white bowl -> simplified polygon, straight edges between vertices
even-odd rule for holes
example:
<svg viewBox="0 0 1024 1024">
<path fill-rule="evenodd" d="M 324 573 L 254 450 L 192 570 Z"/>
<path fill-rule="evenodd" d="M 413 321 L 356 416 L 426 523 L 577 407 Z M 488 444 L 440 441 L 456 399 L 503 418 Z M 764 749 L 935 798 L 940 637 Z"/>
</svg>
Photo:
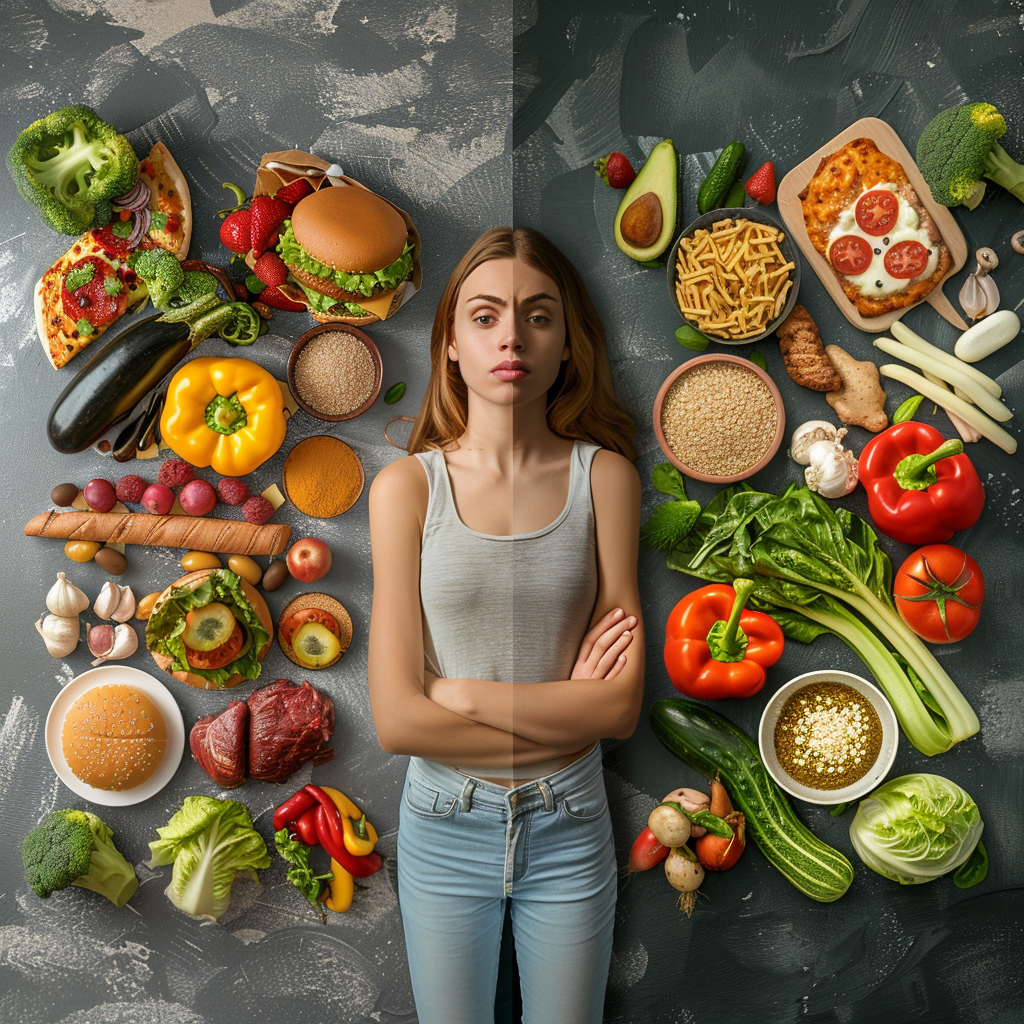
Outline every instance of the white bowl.
<svg viewBox="0 0 1024 1024">
<path fill-rule="evenodd" d="M 74 793 L 93 803 L 108 806 L 126 806 L 139 803 L 157 794 L 170 782 L 180 763 L 184 749 L 185 734 L 182 714 L 169 690 L 152 675 L 126 665 L 108 664 L 88 671 L 76 677 L 61 690 L 51 706 L 45 725 L 45 744 L 52 767 L 62 782 Z M 151 699 L 163 715 L 167 739 L 164 756 L 154 773 L 136 787 L 125 790 L 103 790 L 85 783 L 72 772 L 64 756 L 62 741 L 64 721 L 73 704 L 85 693 L 96 686 L 118 684 L 134 687 Z"/>
<path fill-rule="evenodd" d="M 826 670 L 805 673 L 787 682 L 771 697 L 762 714 L 758 731 L 758 742 L 762 759 L 769 773 L 782 789 L 793 796 L 810 803 L 822 805 L 848 803 L 865 796 L 882 782 L 892 766 L 897 751 L 898 724 L 894 711 L 884 694 L 876 687 L 861 677 L 845 671 Z M 877 712 L 882 728 L 882 739 L 878 757 L 867 773 L 855 782 L 843 788 L 830 790 L 810 788 L 794 780 L 780 765 L 775 749 L 774 738 L 776 723 L 786 701 L 797 691 L 812 683 L 836 682 L 849 686 L 867 698 Z"/>
</svg>

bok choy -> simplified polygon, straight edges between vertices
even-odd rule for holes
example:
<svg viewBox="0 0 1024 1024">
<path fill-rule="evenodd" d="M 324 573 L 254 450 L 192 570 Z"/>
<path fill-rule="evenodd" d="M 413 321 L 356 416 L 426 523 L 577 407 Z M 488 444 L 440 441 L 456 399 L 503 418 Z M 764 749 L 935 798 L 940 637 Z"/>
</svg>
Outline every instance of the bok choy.
<svg viewBox="0 0 1024 1024">
<path fill-rule="evenodd" d="M 752 578 L 758 583 L 753 603 L 774 616 L 788 637 L 805 643 L 826 631 L 837 635 L 860 656 L 888 697 L 910 742 L 925 755 L 935 755 L 979 731 L 977 715 L 922 641 L 902 621 L 892 601 L 892 566 L 868 523 L 846 509 L 834 508 L 806 487 L 790 486 L 781 496 L 756 491 L 744 484 L 721 491 L 701 514 L 694 529 L 673 548 L 667 561 L 668 567 L 708 581 L 731 583 L 735 577 Z"/>
</svg>

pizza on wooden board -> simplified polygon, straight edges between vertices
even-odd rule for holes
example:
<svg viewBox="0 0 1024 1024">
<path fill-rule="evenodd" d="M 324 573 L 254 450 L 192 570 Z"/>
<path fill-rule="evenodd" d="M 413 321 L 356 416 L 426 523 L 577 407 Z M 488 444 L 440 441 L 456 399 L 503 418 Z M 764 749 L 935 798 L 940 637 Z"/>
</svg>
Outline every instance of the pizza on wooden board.
<svg viewBox="0 0 1024 1024">
<path fill-rule="evenodd" d="M 93 228 L 82 236 L 43 274 L 34 291 L 36 327 L 44 350 L 53 368 L 59 369 L 104 332 L 128 309 L 146 299 L 148 289 L 127 264 L 128 255 L 140 248 L 164 247 L 183 260 L 187 255 L 192 225 L 190 195 L 185 178 L 163 143 L 156 143 L 147 158 L 140 162 L 139 182 L 128 197 L 122 197 L 127 206 L 114 205 L 115 217 L 107 226 Z M 137 242 L 131 237 L 136 224 L 146 229 Z"/>
<path fill-rule="evenodd" d="M 953 259 L 933 220 L 924 207 L 900 163 L 881 152 L 870 138 L 857 138 L 839 150 L 823 159 L 800 196 L 807 233 L 816 250 L 826 259 L 844 291 L 863 317 L 877 316 L 915 304 L 927 296 L 949 271 Z"/>
</svg>

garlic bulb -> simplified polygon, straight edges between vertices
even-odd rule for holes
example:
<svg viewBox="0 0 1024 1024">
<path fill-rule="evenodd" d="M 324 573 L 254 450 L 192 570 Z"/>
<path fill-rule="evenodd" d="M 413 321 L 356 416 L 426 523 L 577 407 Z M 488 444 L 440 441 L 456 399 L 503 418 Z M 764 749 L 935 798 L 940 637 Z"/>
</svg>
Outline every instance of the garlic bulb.
<svg viewBox="0 0 1024 1024">
<path fill-rule="evenodd" d="M 69 581 L 64 572 L 59 572 L 56 581 L 49 590 L 46 599 L 46 606 L 53 615 L 63 617 L 75 617 L 89 606 L 89 599 L 86 594 Z"/>
<path fill-rule="evenodd" d="M 999 261 L 995 252 L 987 248 L 982 248 L 976 251 L 977 264 L 975 270 L 965 281 L 959 295 L 959 301 L 966 314 L 973 319 L 979 319 L 994 312 L 999 308 L 1000 294 L 994 281 L 988 276 L 990 271 L 998 267 Z"/>
<path fill-rule="evenodd" d="M 90 651 L 95 657 L 92 663 L 95 667 L 108 660 L 122 660 L 134 654 L 138 646 L 138 637 L 133 627 L 125 623 L 120 623 L 115 626 L 103 625 L 92 627 L 88 634 L 88 644 Z"/>
<path fill-rule="evenodd" d="M 847 431 L 843 428 L 837 432 L 833 440 L 819 440 L 811 444 L 807 452 L 809 464 L 804 473 L 808 488 L 826 498 L 837 498 L 849 493 L 858 485 L 858 462 L 852 451 L 844 448 L 841 442 Z"/>
<path fill-rule="evenodd" d="M 805 466 L 809 464 L 808 451 L 813 443 L 824 440 L 832 441 L 836 438 L 837 428 L 827 421 L 816 420 L 806 422 L 795 430 L 791 440 L 790 457 L 797 463 Z"/>
<path fill-rule="evenodd" d="M 94 613 L 103 620 L 112 619 L 119 622 L 127 621 L 135 613 L 135 599 L 131 588 L 108 581 L 103 587 L 93 606 Z"/>
<path fill-rule="evenodd" d="M 67 616 L 49 614 L 41 617 L 35 624 L 35 628 L 42 638 L 50 655 L 55 658 L 62 658 L 70 654 L 78 644 L 80 637 L 80 623 L 77 615 Z"/>
</svg>

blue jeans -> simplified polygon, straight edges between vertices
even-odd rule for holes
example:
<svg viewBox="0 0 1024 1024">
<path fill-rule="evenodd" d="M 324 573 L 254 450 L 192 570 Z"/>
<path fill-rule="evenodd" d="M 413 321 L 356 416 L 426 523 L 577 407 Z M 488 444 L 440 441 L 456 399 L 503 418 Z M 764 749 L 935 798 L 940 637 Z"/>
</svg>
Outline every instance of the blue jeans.
<svg viewBox="0 0 1024 1024">
<path fill-rule="evenodd" d="M 612 942 L 617 872 L 599 745 L 575 763 L 547 777 L 510 789 L 464 775 L 433 761 L 411 758 L 402 803 L 398 841 L 399 897 L 419 1024 L 484 1024 L 492 1020 L 505 901 L 509 899 L 521 982 L 524 1024 L 600 1024 Z"/>
</svg>

